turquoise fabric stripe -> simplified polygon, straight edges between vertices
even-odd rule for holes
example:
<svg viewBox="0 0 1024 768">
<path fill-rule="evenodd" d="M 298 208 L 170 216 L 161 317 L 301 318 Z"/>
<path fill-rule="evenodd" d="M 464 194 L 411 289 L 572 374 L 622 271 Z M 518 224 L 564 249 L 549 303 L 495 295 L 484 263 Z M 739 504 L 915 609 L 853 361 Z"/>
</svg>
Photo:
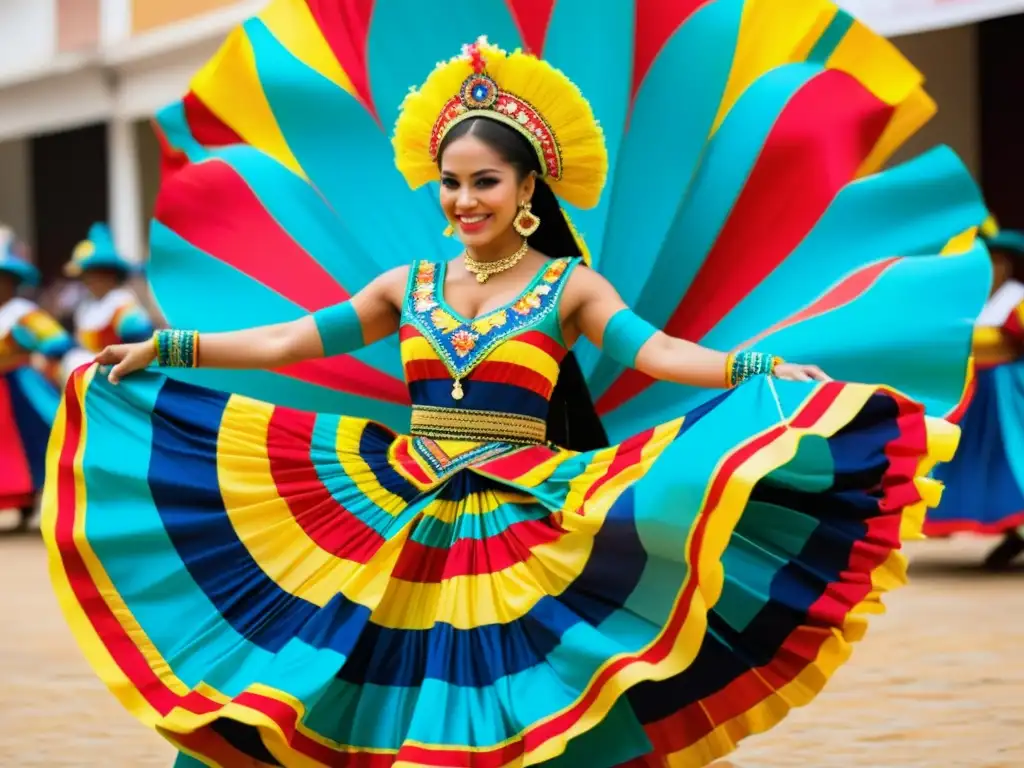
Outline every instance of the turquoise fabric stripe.
<svg viewBox="0 0 1024 768">
<path fill-rule="evenodd" d="M 319 229 L 339 242 L 325 251 L 328 271 L 343 278 L 352 270 L 361 284 L 345 285 L 351 292 L 360 289 L 376 273 L 409 263 L 412 242 L 418 257 L 444 258 L 448 247 L 442 232 L 446 223 L 432 189 L 410 190 L 394 164 L 394 152 L 389 139 L 391 122 L 385 132 L 357 99 L 306 65 L 284 48 L 258 18 L 244 25 L 254 51 L 259 80 L 284 138 L 312 185 L 298 200 L 316 195 L 325 200 L 333 218 L 331 229 Z M 278 209 L 289 205 L 297 215 L 302 211 L 281 192 L 268 187 L 267 199 Z M 303 221 L 294 217 L 283 224 L 288 233 L 303 233 Z M 396 226 L 396 211 L 401 211 L 401 226 Z M 320 258 L 321 250 L 311 250 L 306 250 Z M 319 230 L 309 230 L 315 238 Z"/>
<path fill-rule="evenodd" d="M 366 59 L 373 104 L 379 116 L 384 140 L 391 133 L 402 101 L 412 86 L 419 85 L 440 61 L 459 55 L 463 45 L 474 42 L 480 35 L 487 35 L 490 42 L 508 51 L 523 47 L 523 40 L 505 2 L 480 2 L 476 0 L 447 0 L 443 7 L 425 6 L 418 0 L 377 0 L 366 40 Z M 415 38 L 410 38 L 410 23 L 415 26 Z M 376 166 L 373 174 L 378 175 L 385 168 Z"/>
<path fill-rule="evenodd" d="M 807 60 L 824 64 L 834 52 L 854 23 L 854 19 L 847 13 L 839 11 L 835 15 L 826 29 L 807 56 Z"/>
</svg>

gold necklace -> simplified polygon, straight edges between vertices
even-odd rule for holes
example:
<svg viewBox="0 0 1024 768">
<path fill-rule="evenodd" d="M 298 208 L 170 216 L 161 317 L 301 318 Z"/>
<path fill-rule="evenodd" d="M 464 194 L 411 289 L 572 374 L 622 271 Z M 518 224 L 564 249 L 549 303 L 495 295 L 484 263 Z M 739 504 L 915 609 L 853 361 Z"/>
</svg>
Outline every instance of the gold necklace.
<svg viewBox="0 0 1024 768">
<path fill-rule="evenodd" d="M 478 283 L 482 284 L 486 282 L 490 276 L 509 270 L 521 261 L 529 249 L 528 241 L 524 238 L 520 247 L 511 255 L 502 259 L 491 262 L 480 261 L 475 259 L 467 252 L 463 255 L 465 269 L 475 275 Z"/>
</svg>

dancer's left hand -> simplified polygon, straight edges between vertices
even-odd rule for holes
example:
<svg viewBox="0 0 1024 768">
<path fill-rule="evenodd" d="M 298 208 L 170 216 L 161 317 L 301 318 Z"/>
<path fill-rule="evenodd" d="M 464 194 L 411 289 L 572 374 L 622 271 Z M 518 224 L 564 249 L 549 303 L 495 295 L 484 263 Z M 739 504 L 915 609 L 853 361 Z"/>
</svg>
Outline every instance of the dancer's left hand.
<svg viewBox="0 0 1024 768">
<path fill-rule="evenodd" d="M 830 381 L 833 380 L 818 367 L 813 365 L 805 365 L 789 363 L 778 363 L 774 369 L 774 376 L 780 380 L 793 381 Z"/>
</svg>

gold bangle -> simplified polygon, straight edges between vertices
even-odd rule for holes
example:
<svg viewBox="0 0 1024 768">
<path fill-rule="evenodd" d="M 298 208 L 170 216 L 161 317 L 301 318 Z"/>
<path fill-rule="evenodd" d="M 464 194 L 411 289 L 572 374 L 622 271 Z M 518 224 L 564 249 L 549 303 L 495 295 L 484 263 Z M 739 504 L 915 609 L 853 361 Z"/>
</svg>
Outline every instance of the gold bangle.
<svg viewBox="0 0 1024 768">
<path fill-rule="evenodd" d="M 725 389 L 731 389 L 734 384 L 732 372 L 735 355 L 731 353 L 727 353 L 725 367 Z"/>
</svg>

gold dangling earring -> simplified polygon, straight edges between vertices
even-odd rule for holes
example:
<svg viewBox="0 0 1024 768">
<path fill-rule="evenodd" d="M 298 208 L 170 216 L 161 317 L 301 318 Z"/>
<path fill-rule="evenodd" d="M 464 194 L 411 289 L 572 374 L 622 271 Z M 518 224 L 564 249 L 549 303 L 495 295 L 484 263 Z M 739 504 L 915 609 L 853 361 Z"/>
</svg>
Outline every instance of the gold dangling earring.
<svg viewBox="0 0 1024 768">
<path fill-rule="evenodd" d="M 449 222 L 449 223 L 442 232 L 445 237 L 453 237 L 455 232 L 453 224 Z"/>
<path fill-rule="evenodd" d="M 525 238 L 536 232 L 541 223 L 540 218 L 531 212 L 532 205 L 528 200 L 520 204 L 519 211 L 513 222 L 513 227 L 518 234 Z"/>
</svg>

